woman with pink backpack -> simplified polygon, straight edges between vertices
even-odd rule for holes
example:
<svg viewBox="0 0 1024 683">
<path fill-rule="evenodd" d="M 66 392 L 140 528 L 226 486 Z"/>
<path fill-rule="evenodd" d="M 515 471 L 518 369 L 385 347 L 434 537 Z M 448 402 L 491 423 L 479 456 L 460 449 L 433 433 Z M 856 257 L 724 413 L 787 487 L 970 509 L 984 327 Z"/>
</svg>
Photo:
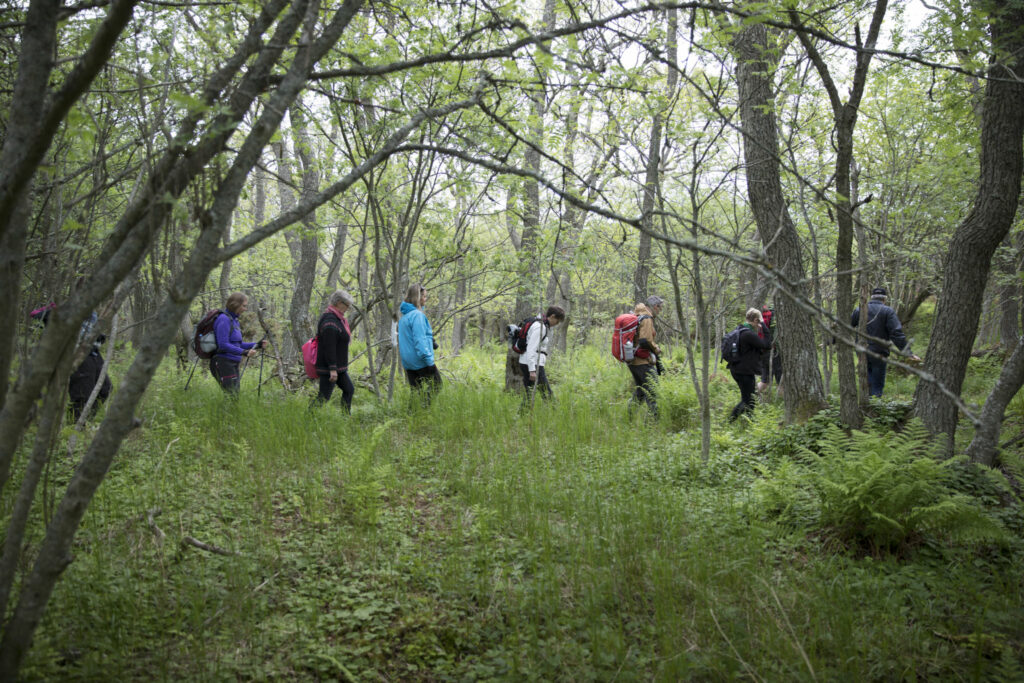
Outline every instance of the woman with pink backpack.
<svg viewBox="0 0 1024 683">
<path fill-rule="evenodd" d="M 354 386 L 347 372 L 349 343 L 351 338 L 351 329 L 345 314 L 354 301 L 345 290 L 338 290 L 330 295 L 327 306 L 317 323 L 317 338 L 315 370 L 319 378 L 319 392 L 310 407 L 321 405 L 329 400 L 336 385 L 341 391 L 342 402 L 346 412 L 350 412 L 354 391 Z"/>
</svg>

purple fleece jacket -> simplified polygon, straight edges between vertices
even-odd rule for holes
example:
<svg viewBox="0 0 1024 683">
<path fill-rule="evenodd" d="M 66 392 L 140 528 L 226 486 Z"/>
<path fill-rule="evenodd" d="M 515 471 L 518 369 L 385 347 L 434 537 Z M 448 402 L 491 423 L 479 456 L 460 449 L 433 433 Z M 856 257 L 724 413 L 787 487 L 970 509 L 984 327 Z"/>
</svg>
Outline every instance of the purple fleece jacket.
<svg viewBox="0 0 1024 683">
<path fill-rule="evenodd" d="M 217 347 L 215 357 L 222 357 L 237 363 L 241 360 L 244 353 L 255 346 L 255 342 L 243 342 L 239 320 L 237 315 L 229 310 L 224 310 L 214 323 L 214 330 Z"/>
</svg>

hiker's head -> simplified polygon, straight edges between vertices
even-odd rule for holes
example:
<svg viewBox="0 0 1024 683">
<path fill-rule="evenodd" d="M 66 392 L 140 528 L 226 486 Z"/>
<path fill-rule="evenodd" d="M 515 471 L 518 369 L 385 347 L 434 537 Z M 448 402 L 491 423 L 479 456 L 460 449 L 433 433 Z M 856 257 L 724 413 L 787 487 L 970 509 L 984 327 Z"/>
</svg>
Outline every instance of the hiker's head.
<svg viewBox="0 0 1024 683">
<path fill-rule="evenodd" d="M 353 299 L 347 291 L 343 290 L 337 290 L 329 296 L 328 302 L 329 306 L 336 308 L 343 313 L 353 304 Z"/>
<path fill-rule="evenodd" d="M 426 290 L 420 283 L 412 283 L 409 287 L 404 301 L 421 309 L 424 304 L 426 299 Z"/>
<path fill-rule="evenodd" d="M 238 292 L 234 292 L 227 297 L 225 304 L 225 308 L 235 314 L 238 315 L 245 311 L 247 306 L 248 298 L 244 293 Z"/>
<path fill-rule="evenodd" d="M 764 321 L 761 312 L 756 308 L 750 308 L 746 313 L 745 317 L 747 322 L 753 324 L 758 324 Z"/>
<path fill-rule="evenodd" d="M 871 295 L 871 300 L 885 301 L 888 297 L 887 290 L 883 287 L 877 287 L 872 290 Z"/>
<path fill-rule="evenodd" d="M 553 305 L 548 307 L 545 316 L 548 322 L 549 326 L 555 326 L 565 320 L 565 311 L 561 306 Z"/>
<path fill-rule="evenodd" d="M 663 298 L 656 295 L 650 295 L 645 301 L 646 306 L 650 311 L 652 315 L 657 316 L 660 312 L 664 302 Z"/>
</svg>

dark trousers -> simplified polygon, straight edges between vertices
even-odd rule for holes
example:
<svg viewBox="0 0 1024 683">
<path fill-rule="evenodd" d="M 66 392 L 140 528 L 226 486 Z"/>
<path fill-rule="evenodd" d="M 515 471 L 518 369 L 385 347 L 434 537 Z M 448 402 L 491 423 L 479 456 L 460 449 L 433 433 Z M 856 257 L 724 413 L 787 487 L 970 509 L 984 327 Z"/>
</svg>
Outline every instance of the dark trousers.
<svg viewBox="0 0 1024 683">
<path fill-rule="evenodd" d="M 410 386 L 413 390 L 421 392 L 426 401 L 429 402 L 431 395 L 439 390 L 442 385 L 442 378 L 435 364 L 420 369 L 414 370 L 406 369 L 406 376 Z"/>
<path fill-rule="evenodd" d="M 348 371 L 339 371 L 335 383 L 330 380 L 329 374 L 319 376 L 319 391 L 318 395 L 314 401 L 314 405 L 321 405 L 329 401 L 336 385 L 341 391 L 341 399 L 346 412 L 351 412 L 351 406 L 354 393 L 354 386 L 347 372 Z"/>
<path fill-rule="evenodd" d="M 756 405 L 756 375 L 750 374 L 739 374 L 731 372 L 733 378 L 739 387 L 741 392 L 741 400 L 734 408 L 731 414 L 730 421 L 734 420 L 741 415 L 753 411 Z"/>
<path fill-rule="evenodd" d="M 886 379 L 887 365 L 886 361 L 882 359 L 878 359 L 868 356 L 867 359 L 867 374 L 870 396 L 881 397 L 884 389 Z"/>
<path fill-rule="evenodd" d="M 547 379 L 544 366 L 538 366 L 536 380 L 531 380 L 528 365 L 520 363 L 519 366 L 523 379 L 525 392 L 524 397 L 524 403 L 528 401 L 532 401 L 534 392 L 539 391 L 543 399 L 548 399 L 553 398 L 553 393 Z"/>
<path fill-rule="evenodd" d="M 239 363 L 223 357 L 216 356 L 210 360 L 210 369 L 211 373 L 225 391 L 231 394 L 237 394 L 239 390 L 240 375 L 239 372 Z"/>
<path fill-rule="evenodd" d="M 636 386 L 632 400 L 636 403 L 645 402 L 653 415 L 657 416 L 658 413 L 654 383 L 657 376 L 657 369 L 655 365 L 648 364 L 644 365 L 628 365 Z"/>
</svg>

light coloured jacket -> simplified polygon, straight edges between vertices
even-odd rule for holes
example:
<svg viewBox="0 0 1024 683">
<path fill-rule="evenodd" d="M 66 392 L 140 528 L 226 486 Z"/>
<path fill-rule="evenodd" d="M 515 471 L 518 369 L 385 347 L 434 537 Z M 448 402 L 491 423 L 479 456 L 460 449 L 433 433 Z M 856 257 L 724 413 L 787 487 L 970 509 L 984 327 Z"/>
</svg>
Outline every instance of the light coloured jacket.
<svg viewBox="0 0 1024 683">
<path fill-rule="evenodd" d="M 531 325 L 527 331 L 527 338 L 526 351 L 520 356 L 519 363 L 527 366 L 530 372 L 536 371 L 538 367 L 546 366 L 550 336 L 550 327 L 541 315 L 541 319 L 539 323 Z"/>
<path fill-rule="evenodd" d="M 637 333 L 635 337 L 637 345 L 642 338 L 648 340 L 653 348 L 655 355 L 660 356 L 661 352 L 660 347 L 654 342 L 656 332 L 652 313 L 644 303 L 638 303 L 635 307 L 634 314 L 638 316 L 648 316 L 640 322 Z M 633 365 L 651 365 L 656 363 L 656 358 L 652 355 L 645 358 L 636 357 L 628 364 Z"/>
<path fill-rule="evenodd" d="M 398 324 L 398 339 L 400 355 L 404 369 L 410 370 L 418 370 L 435 364 L 433 349 L 433 336 L 432 329 L 424 313 L 416 307 L 406 302 L 402 302 L 401 307 L 402 317 Z"/>
</svg>

